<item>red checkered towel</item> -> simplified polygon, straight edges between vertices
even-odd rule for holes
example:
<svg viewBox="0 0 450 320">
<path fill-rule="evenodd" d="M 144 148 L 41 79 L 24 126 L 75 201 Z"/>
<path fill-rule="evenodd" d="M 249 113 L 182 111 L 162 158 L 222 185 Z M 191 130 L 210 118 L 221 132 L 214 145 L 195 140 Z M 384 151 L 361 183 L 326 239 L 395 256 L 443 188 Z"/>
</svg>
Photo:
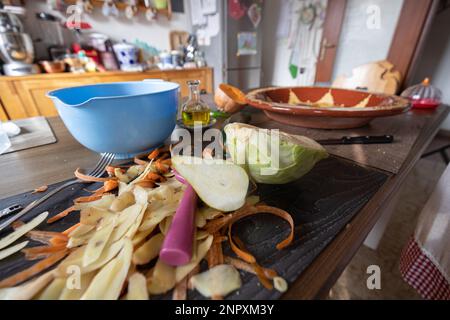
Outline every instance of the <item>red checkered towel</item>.
<svg viewBox="0 0 450 320">
<path fill-rule="evenodd" d="M 400 270 L 404 279 L 421 294 L 423 298 L 428 299 L 450 300 L 450 165 L 445 171 L 428 201 L 423 209 L 418 221 L 414 236 L 407 245 L 402 254 L 400 264 Z"/>
<path fill-rule="evenodd" d="M 440 271 L 434 264 L 421 250 L 417 242 L 412 237 L 402 253 L 400 263 L 400 271 L 405 281 L 419 292 L 419 293 L 424 299 L 437 300 L 450 300 L 450 285 Z"/>
</svg>

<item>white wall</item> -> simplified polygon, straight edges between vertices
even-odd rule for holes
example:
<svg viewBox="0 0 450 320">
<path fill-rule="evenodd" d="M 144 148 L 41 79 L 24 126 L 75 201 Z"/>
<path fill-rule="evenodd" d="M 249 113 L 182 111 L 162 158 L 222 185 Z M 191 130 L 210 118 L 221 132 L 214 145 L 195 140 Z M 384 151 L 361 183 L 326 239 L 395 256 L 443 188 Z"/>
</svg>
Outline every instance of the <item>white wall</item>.
<svg viewBox="0 0 450 320">
<path fill-rule="evenodd" d="M 434 21 L 424 49 L 423 55 L 420 59 L 418 67 L 414 77 L 414 83 L 420 83 L 424 78 L 429 77 L 431 78 L 432 84 L 439 88 L 443 94 L 443 103 L 450 105 L 450 8 L 437 15 Z M 447 119 L 443 126 L 443 129 L 450 130 L 450 118 Z"/>
<path fill-rule="evenodd" d="M 400 12 L 403 4 L 403 0 L 348 0 L 346 9 L 345 18 L 342 30 L 334 67 L 333 79 L 341 75 L 350 75 L 353 68 L 366 63 L 373 62 L 386 59 L 396 27 Z M 367 28 L 367 21 L 371 18 L 374 11 L 366 12 L 373 6 L 380 8 L 379 14 L 380 20 L 379 29 Z"/>
<path fill-rule="evenodd" d="M 335 63 L 333 80 L 336 76 L 343 74 L 351 74 L 352 68 L 365 63 L 385 59 L 387 55 L 404 0 L 348 0 L 344 23 L 339 44 Z M 265 1 L 264 24 L 264 52 L 263 59 L 264 85 L 276 85 L 283 86 L 296 85 L 298 81 L 289 76 L 288 65 L 291 53 L 288 48 L 286 39 L 277 39 L 277 28 L 280 18 L 280 4 L 287 0 Z M 367 13 L 367 8 L 373 5 L 380 7 L 380 29 L 367 29 L 367 21 L 371 15 Z"/>
<path fill-rule="evenodd" d="M 190 15 L 186 12 L 182 14 L 174 13 L 170 21 L 165 17 L 160 17 L 157 21 L 151 22 L 147 21 L 141 12 L 134 20 L 127 19 L 122 12 L 120 18 L 110 17 L 104 17 L 101 13 L 100 9 L 96 9 L 92 15 L 85 15 L 85 21 L 91 24 L 95 31 L 109 35 L 114 40 L 119 41 L 125 39 L 129 41 L 133 41 L 137 39 L 144 41 L 157 48 L 161 49 L 170 50 L 170 45 L 169 34 L 171 30 L 191 31 Z M 185 12 L 189 9 L 185 4 Z"/>
<path fill-rule="evenodd" d="M 296 80 L 291 77 L 288 69 L 291 52 L 288 48 L 287 39 L 277 39 L 277 27 L 279 23 L 282 3 L 286 3 L 286 0 L 278 1 L 280 0 L 275 1 L 265 1 L 264 6 L 263 35 L 264 33 L 263 46 L 263 54 L 262 58 L 263 70 L 263 75 L 262 86 L 283 86 L 296 85 Z"/>
<path fill-rule="evenodd" d="M 119 41 L 125 39 L 132 42 L 137 39 L 144 41 L 153 46 L 161 50 L 166 50 L 170 48 L 169 33 L 173 30 L 181 30 L 190 32 L 192 28 L 190 20 L 189 7 L 187 1 L 185 0 L 185 14 L 175 13 L 170 21 L 165 17 L 161 17 L 156 21 L 152 22 L 146 21 L 141 11 L 134 20 L 129 20 L 124 17 L 123 11 L 120 12 L 121 16 L 117 18 L 113 17 L 104 17 L 101 12 L 101 8 L 96 7 L 92 15 L 84 15 L 82 20 L 91 24 L 93 28 L 91 32 L 98 32 L 103 33 L 109 36 L 114 40 Z M 45 11 L 50 12 L 44 0 L 39 0 L 35 1 L 26 1 L 27 14 L 26 21 L 27 31 L 32 35 L 33 39 L 42 38 L 48 43 L 55 42 L 55 27 L 50 24 L 44 24 L 36 21 L 35 12 Z M 47 26 L 52 29 L 44 33 L 41 26 Z M 66 38 L 71 36 L 67 33 Z M 41 45 L 37 44 L 38 50 Z"/>
</svg>

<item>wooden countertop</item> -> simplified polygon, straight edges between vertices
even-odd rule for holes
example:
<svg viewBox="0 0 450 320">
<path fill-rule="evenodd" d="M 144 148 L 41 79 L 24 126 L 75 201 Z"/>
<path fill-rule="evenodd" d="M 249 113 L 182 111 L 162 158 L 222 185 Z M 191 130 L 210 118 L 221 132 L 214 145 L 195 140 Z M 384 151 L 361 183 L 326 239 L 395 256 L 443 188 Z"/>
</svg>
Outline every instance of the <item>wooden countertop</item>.
<svg viewBox="0 0 450 320">
<path fill-rule="evenodd" d="M 340 153 L 339 149 L 348 147 L 334 147 L 336 151 L 330 150 L 342 157 L 358 163 L 363 166 L 381 167 L 378 169 L 388 174 L 389 178 L 357 215 L 320 254 L 291 287 L 283 298 L 290 299 L 312 299 L 325 297 L 333 285 L 359 248 L 389 203 L 401 186 L 406 177 L 434 137 L 449 111 L 448 107 L 442 106 L 435 112 L 423 114 L 415 113 L 402 115 L 388 125 L 389 122 L 381 122 L 373 127 L 386 123 L 386 130 L 394 126 L 405 126 L 403 131 L 404 137 L 398 143 L 397 147 L 392 149 L 386 149 L 386 154 L 380 155 L 376 148 L 369 148 L 358 153 L 364 156 L 355 156 L 358 152 Z M 4 198 L 12 195 L 31 190 L 42 185 L 55 183 L 73 177 L 73 172 L 77 167 L 88 168 L 97 162 L 98 156 L 80 145 L 72 138 L 59 118 L 48 118 L 49 122 L 58 140 L 57 144 L 49 145 L 0 156 L 0 166 L 3 170 L 0 185 L 0 198 Z M 289 132 L 295 129 L 271 122 L 261 113 L 257 113 L 254 118 L 256 123 L 263 124 L 267 127 L 278 127 Z M 307 130 L 313 136 L 339 136 L 342 132 Z M 402 163 L 398 166 L 391 166 L 394 152 L 404 152 Z M 366 159 L 378 159 L 374 162 L 367 163 Z"/>
<path fill-rule="evenodd" d="M 202 68 L 187 69 L 171 70 L 160 70 L 158 69 L 142 71 L 133 72 L 117 71 L 95 72 L 91 73 L 72 73 L 68 72 L 60 73 L 54 73 L 50 74 L 46 73 L 22 76 L 1 76 L 0 79 L 9 81 L 26 80 L 31 80 L 40 78 L 47 79 L 69 78 L 92 77 L 107 77 L 124 75 L 143 74 L 159 74 L 163 73 L 168 75 L 173 74 L 191 73 L 196 71 L 209 70 L 212 68 L 206 67 Z"/>
<path fill-rule="evenodd" d="M 295 127 L 286 125 L 282 125 L 282 130 L 294 134 L 306 136 L 316 140 L 337 139 L 346 136 L 375 136 L 392 135 L 395 139 L 394 143 L 390 144 L 371 145 L 327 146 L 325 147 L 330 154 L 357 162 L 357 163 L 396 174 L 400 171 L 407 160 L 415 144 L 420 138 L 427 126 L 432 123 L 446 117 L 450 109 L 445 106 L 440 106 L 436 111 L 414 110 L 404 114 L 392 117 L 380 118 L 374 120 L 367 126 L 361 128 L 344 130 L 320 130 Z M 271 129 L 281 127 L 278 123 L 267 119 L 261 112 L 252 117 L 252 121 L 256 126 Z"/>
</svg>

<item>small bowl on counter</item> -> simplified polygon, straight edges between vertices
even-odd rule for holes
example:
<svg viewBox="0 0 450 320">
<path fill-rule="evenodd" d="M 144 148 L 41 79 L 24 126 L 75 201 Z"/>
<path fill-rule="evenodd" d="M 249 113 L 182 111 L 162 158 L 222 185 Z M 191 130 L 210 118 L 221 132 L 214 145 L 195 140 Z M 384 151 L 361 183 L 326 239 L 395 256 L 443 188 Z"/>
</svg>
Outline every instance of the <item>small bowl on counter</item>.
<svg viewBox="0 0 450 320">
<path fill-rule="evenodd" d="M 62 73 L 66 71 L 66 65 L 64 61 L 41 61 L 40 64 L 47 74 L 48 73 Z"/>
<path fill-rule="evenodd" d="M 227 84 L 221 83 L 215 92 L 214 101 L 220 111 L 225 112 L 231 114 L 236 113 L 242 110 L 247 104 L 244 93 L 238 89 L 234 87 Z"/>
<path fill-rule="evenodd" d="M 77 141 L 87 148 L 99 153 L 114 153 L 116 159 L 130 159 L 136 156 L 150 151 L 162 145 L 170 136 L 176 126 L 176 121 L 179 98 L 179 84 L 158 80 L 146 80 L 139 82 L 108 83 L 67 88 L 53 91 L 47 94 L 53 101 L 59 114 L 67 128 Z"/>
</svg>

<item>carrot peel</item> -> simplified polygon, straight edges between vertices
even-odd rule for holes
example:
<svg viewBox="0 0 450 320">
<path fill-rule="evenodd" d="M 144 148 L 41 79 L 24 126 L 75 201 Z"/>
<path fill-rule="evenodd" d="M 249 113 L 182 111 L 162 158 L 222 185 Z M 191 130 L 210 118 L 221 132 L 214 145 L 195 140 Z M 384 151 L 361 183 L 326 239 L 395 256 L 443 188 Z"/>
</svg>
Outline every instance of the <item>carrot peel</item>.
<svg viewBox="0 0 450 320">
<path fill-rule="evenodd" d="M 42 260 L 30 267 L 18 273 L 0 281 L 0 288 L 11 287 L 21 283 L 27 280 L 52 266 L 64 258 L 68 254 L 68 250 L 65 249 L 52 255 L 43 260 Z"/>
<path fill-rule="evenodd" d="M 82 172 L 81 174 L 79 167 L 75 172 L 75 177 L 85 182 L 104 182 L 112 179 L 114 179 L 110 177 L 106 178 L 98 178 L 83 174 Z"/>
</svg>

